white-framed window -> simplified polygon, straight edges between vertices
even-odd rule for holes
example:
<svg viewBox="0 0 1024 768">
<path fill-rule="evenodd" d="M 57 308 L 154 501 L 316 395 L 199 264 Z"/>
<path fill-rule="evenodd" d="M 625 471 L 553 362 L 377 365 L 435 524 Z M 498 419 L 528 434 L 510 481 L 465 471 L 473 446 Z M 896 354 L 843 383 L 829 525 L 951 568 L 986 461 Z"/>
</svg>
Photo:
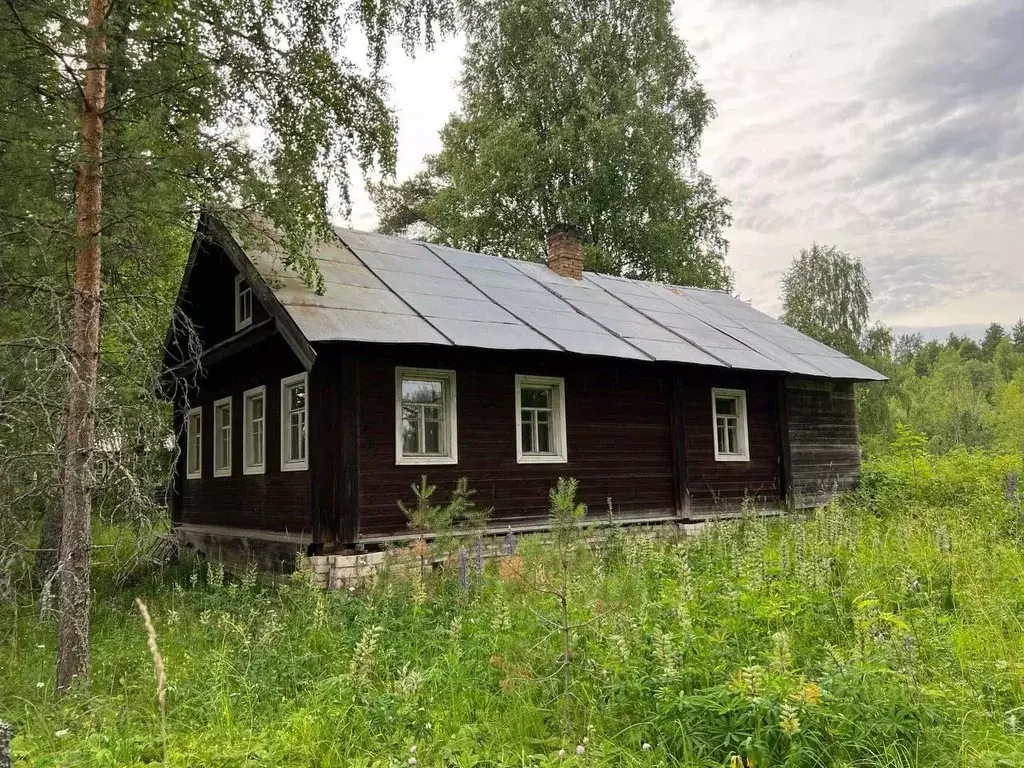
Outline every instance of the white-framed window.
<svg viewBox="0 0 1024 768">
<path fill-rule="evenodd" d="M 308 468 L 308 398 L 307 373 L 301 373 L 281 380 L 281 471 L 304 470 Z"/>
<path fill-rule="evenodd" d="M 713 388 L 712 393 L 713 419 L 715 457 L 716 461 L 749 461 L 746 391 L 740 390 Z"/>
<path fill-rule="evenodd" d="M 186 421 L 186 478 L 191 479 L 200 479 L 202 474 L 202 406 L 188 410 Z"/>
<path fill-rule="evenodd" d="M 235 278 L 235 330 L 239 331 L 251 325 L 253 313 L 253 298 L 252 289 L 240 273 Z"/>
<path fill-rule="evenodd" d="M 457 432 L 456 371 L 406 368 L 396 368 L 396 465 L 457 464 Z"/>
<path fill-rule="evenodd" d="M 517 458 L 518 463 L 566 463 L 567 455 L 564 378 L 515 375 L 516 436 Z"/>
<path fill-rule="evenodd" d="M 266 386 L 261 386 L 243 392 L 243 474 L 263 474 L 265 470 L 266 418 Z"/>
<path fill-rule="evenodd" d="M 232 397 L 227 397 L 214 402 L 213 412 L 214 416 L 214 456 L 213 473 L 214 477 L 224 477 L 232 475 Z"/>
</svg>

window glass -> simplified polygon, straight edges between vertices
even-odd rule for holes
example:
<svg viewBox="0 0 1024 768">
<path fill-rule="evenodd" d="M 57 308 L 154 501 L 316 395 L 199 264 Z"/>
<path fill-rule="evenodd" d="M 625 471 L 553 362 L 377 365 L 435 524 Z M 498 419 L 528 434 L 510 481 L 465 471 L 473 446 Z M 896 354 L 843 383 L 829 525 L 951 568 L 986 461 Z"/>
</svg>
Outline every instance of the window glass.
<svg viewBox="0 0 1024 768">
<path fill-rule="evenodd" d="M 190 412 L 187 418 L 186 443 L 186 474 L 190 477 L 199 477 L 201 473 L 201 411 Z"/>
<path fill-rule="evenodd" d="M 396 439 L 396 462 L 401 463 L 453 463 L 456 458 L 455 436 L 454 371 L 431 371 L 398 368 L 396 372 L 396 417 L 398 421 Z"/>
<path fill-rule="evenodd" d="M 220 474 L 230 474 L 231 466 L 231 403 L 230 401 L 215 404 L 214 415 L 214 441 L 214 472 Z"/>
<path fill-rule="evenodd" d="M 519 410 L 518 415 L 519 461 L 562 462 L 566 461 L 566 449 L 564 432 L 564 385 L 562 379 L 539 377 L 517 376 L 516 381 Z"/>
<path fill-rule="evenodd" d="M 246 395 L 245 404 L 245 443 L 244 447 L 245 465 L 247 470 L 262 470 L 264 466 L 265 448 L 265 393 L 261 390 Z"/>
<path fill-rule="evenodd" d="M 747 454 L 745 393 L 739 392 L 724 394 L 715 393 L 714 398 L 716 457 L 721 460 L 746 460 Z"/>
<path fill-rule="evenodd" d="M 252 291 L 250 287 L 240 275 L 236 279 L 235 311 L 236 330 L 240 330 L 245 327 L 251 324 L 252 318 Z"/>
</svg>

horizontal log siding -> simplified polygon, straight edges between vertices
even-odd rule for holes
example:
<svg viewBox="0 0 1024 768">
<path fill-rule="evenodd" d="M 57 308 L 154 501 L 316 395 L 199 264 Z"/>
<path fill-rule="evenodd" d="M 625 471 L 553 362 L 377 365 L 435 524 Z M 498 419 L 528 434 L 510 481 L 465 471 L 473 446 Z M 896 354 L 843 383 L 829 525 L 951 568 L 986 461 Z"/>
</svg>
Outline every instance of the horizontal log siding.
<svg viewBox="0 0 1024 768">
<path fill-rule="evenodd" d="M 776 506 L 780 499 L 780 456 L 777 420 L 777 379 L 766 375 L 691 368 L 684 377 L 683 398 L 685 429 L 687 481 L 691 514 L 704 514 L 717 510 L 732 511 L 741 506 L 746 499 L 760 506 Z M 711 389 L 716 388 L 745 390 L 747 399 L 748 437 L 750 460 L 745 462 L 716 461 L 714 450 L 714 420 Z"/>
<path fill-rule="evenodd" d="M 203 435 L 202 478 L 183 480 L 181 522 L 297 533 L 311 529 L 310 471 L 280 472 L 280 382 L 282 378 L 302 372 L 302 368 L 283 340 L 278 335 L 209 368 L 199 383 L 199 393 L 189 406 L 203 405 Z M 243 391 L 262 385 L 266 386 L 266 473 L 261 475 L 243 475 L 242 437 L 243 433 Z M 228 477 L 213 477 L 213 402 L 232 395 L 232 475 Z M 182 433 L 180 446 L 183 451 L 185 437 Z"/>
<path fill-rule="evenodd" d="M 359 354 L 360 427 L 359 432 L 359 497 L 361 537 L 405 532 L 408 525 L 396 502 L 412 502 L 410 486 L 424 474 L 439 487 L 437 498 L 445 499 L 457 478 L 466 476 L 479 504 L 494 507 L 493 520 L 499 523 L 547 518 L 549 490 L 560 476 L 572 476 L 580 481 L 580 496 L 592 514 L 604 515 L 610 497 L 615 513 L 675 513 L 668 389 L 665 375 L 657 366 L 552 355 L 491 351 L 363 347 Z M 454 369 L 457 375 L 458 466 L 395 466 L 395 366 Z M 560 376 L 565 378 L 568 463 L 541 465 L 516 463 L 514 375 Z"/>
<path fill-rule="evenodd" d="M 789 432 L 791 448 L 794 505 L 800 509 L 826 503 L 835 493 L 853 490 L 859 481 L 861 458 L 854 388 L 852 383 L 790 378 L 787 382 L 787 396 L 789 407 Z"/>
</svg>

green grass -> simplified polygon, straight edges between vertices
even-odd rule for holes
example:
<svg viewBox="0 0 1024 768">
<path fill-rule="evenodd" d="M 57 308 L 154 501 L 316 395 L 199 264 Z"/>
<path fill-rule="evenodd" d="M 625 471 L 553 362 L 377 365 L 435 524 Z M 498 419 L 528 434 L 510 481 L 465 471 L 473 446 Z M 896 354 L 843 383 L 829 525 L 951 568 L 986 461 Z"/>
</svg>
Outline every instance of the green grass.
<svg viewBox="0 0 1024 768">
<path fill-rule="evenodd" d="M 863 494 L 798 522 L 746 518 L 685 541 L 657 542 L 616 531 L 600 551 L 578 547 L 567 574 L 571 650 L 568 681 L 563 674 L 563 625 L 558 603 L 561 567 L 549 548 L 524 538 L 518 547 L 525 584 L 508 561 L 461 586 L 456 566 L 420 581 L 393 571 L 362 591 L 322 593 L 300 580 L 272 589 L 191 565 L 142 573 L 129 587 L 112 587 L 109 565 L 98 565 L 94 609 L 92 681 L 64 698 L 54 694 L 54 623 L 38 619 L 38 605 L 27 600 L 0 609 L 0 718 L 16 724 L 15 754 L 25 765 L 332 766 L 450 765 L 755 766 L 1020 766 L 1024 759 L 1024 533 L 1016 505 L 1004 499 L 1002 479 L 1021 460 L 961 453 L 942 458 L 885 457 L 868 466 Z M 133 600 L 138 596 L 150 605 L 168 675 L 166 755 L 145 628 Z"/>
</svg>

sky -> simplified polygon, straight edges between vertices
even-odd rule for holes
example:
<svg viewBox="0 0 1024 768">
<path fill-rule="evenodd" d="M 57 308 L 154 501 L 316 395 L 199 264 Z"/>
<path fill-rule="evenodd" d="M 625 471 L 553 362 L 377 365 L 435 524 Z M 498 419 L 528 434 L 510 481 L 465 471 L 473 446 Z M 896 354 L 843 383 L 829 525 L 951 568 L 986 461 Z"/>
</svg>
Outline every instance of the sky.
<svg viewBox="0 0 1024 768">
<path fill-rule="evenodd" d="M 993 320 L 1008 326 L 1024 315 L 1024 0 L 689 0 L 673 4 L 674 25 L 698 61 L 700 78 L 719 112 L 705 133 L 700 163 L 733 204 L 728 262 L 735 272 L 737 294 L 773 316 L 781 311 L 778 280 L 792 258 L 814 241 L 837 246 L 863 260 L 873 290 L 872 319 L 941 339 L 952 330 L 978 335 Z M 463 42 L 456 37 L 410 60 L 396 49 L 390 60 L 391 100 L 399 118 L 399 179 L 419 169 L 423 155 L 439 148 L 438 130 L 459 104 L 454 82 L 459 73 Z M 352 227 L 373 229 L 377 215 L 364 189 L 353 189 Z"/>
</svg>

